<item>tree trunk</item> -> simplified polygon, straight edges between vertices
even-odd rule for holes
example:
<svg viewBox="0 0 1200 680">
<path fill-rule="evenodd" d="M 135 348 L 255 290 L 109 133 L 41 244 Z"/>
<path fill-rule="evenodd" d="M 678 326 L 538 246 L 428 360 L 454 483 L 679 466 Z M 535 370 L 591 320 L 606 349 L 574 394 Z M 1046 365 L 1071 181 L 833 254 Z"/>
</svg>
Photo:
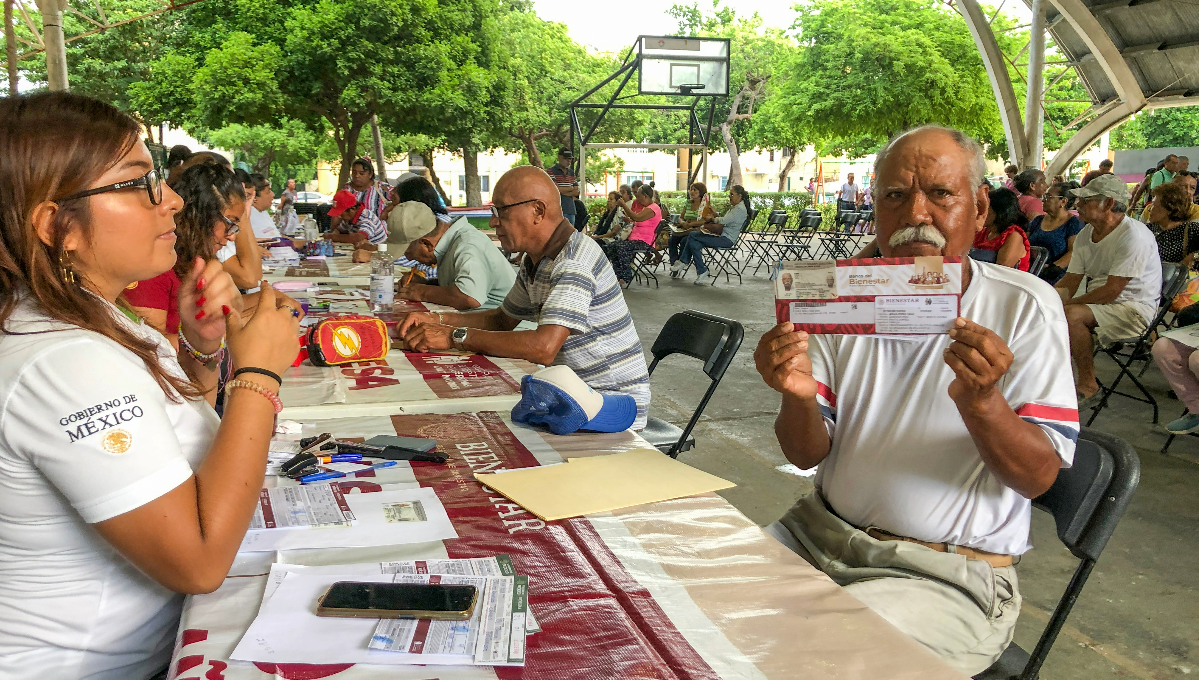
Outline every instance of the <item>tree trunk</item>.
<svg viewBox="0 0 1200 680">
<path fill-rule="evenodd" d="M 254 166 L 254 170 L 265 177 L 269 178 L 270 166 L 273 164 L 275 153 L 269 153 L 259 157 Z"/>
<path fill-rule="evenodd" d="M 5 0 L 4 10 L 6 51 L 6 58 L 9 86 L 8 96 L 17 96 L 19 77 L 18 72 L 16 40 L 13 25 L 13 14 L 14 0 Z"/>
<path fill-rule="evenodd" d="M 445 191 L 435 171 L 433 162 L 434 154 L 433 150 L 421 153 L 425 160 L 425 166 L 428 170 L 430 179 L 435 188 L 447 206 L 453 205 Z"/>
<path fill-rule="evenodd" d="M 342 159 L 337 187 L 338 191 L 348 184 L 352 162 L 357 158 L 358 142 L 363 123 L 352 119 L 350 125 L 338 141 Z"/>
<path fill-rule="evenodd" d="M 531 165 L 544 169 L 544 164 L 539 151 L 536 145 L 534 133 L 522 132 L 520 138 L 524 145 Z"/>
<path fill-rule="evenodd" d="M 719 127 L 730 158 L 730 167 L 728 179 L 728 186 L 736 185 L 742 185 L 742 171 L 737 143 L 731 132 L 731 122 L 727 121 L 722 123 Z"/>
<path fill-rule="evenodd" d="M 388 183 L 386 168 L 386 164 L 380 130 L 378 122 L 377 114 L 372 113 L 370 119 L 370 124 L 373 141 L 374 151 L 376 155 L 375 163 L 376 167 L 377 179 L 385 183 Z"/>
<path fill-rule="evenodd" d="M 466 207 L 477 207 L 482 205 L 482 200 L 480 178 L 478 168 L 478 152 L 474 146 L 467 146 L 462 149 L 464 164 L 466 191 Z"/>
<path fill-rule="evenodd" d="M 779 175 L 777 192 L 784 192 L 785 190 L 787 176 L 794 167 L 796 154 L 794 150 L 793 150 Z"/>
</svg>

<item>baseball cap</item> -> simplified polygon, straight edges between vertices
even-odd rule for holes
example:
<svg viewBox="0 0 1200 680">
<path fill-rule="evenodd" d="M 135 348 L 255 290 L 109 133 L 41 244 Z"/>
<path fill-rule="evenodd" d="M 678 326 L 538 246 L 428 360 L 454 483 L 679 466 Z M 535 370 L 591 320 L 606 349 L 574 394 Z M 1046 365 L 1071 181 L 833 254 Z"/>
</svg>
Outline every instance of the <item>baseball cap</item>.
<svg viewBox="0 0 1200 680">
<path fill-rule="evenodd" d="M 387 220 L 388 229 L 387 244 L 396 244 L 405 247 L 410 243 L 426 235 L 436 228 L 437 222 L 433 212 L 425 203 L 414 201 L 410 201 L 398 204 L 389 214 Z"/>
<path fill-rule="evenodd" d="M 547 425 L 554 434 L 569 434 L 578 430 L 588 430 L 602 432 L 618 432 L 628 429 L 636 419 L 637 404 L 631 395 L 606 395 L 598 393 L 581 380 L 568 366 L 550 366 L 523 378 L 521 399 L 511 412 L 511 419 L 516 422 Z"/>
<path fill-rule="evenodd" d="M 357 197 L 353 192 L 344 189 L 337 192 L 333 198 L 333 207 L 328 211 L 328 215 L 332 217 L 337 216 L 357 204 Z"/>
<path fill-rule="evenodd" d="M 1118 202 L 1128 204 L 1131 197 L 1125 182 L 1120 176 L 1113 174 L 1104 174 L 1091 180 L 1086 186 L 1070 190 L 1070 195 L 1077 198 L 1088 198 L 1100 196 L 1113 199 Z"/>
<path fill-rule="evenodd" d="M 573 158 L 573 153 L 572 148 L 564 147 L 559 149 L 558 155 L 563 156 L 569 158 Z"/>
</svg>

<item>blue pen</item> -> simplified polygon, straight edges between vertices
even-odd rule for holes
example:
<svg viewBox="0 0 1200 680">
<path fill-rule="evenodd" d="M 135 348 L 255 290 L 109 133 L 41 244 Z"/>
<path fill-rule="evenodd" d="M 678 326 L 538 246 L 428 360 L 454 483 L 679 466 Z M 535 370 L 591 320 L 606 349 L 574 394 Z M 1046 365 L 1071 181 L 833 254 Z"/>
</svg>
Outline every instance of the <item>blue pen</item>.
<svg viewBox="0 0 1200 680">
<path fill-rule="evenodd" d="M 298 481 L 302 484 L 339 478 L 347 476 L 347 473 L 332 471 L 303 476 Z M 379 469 L 393 466 L 397 464 L 397 461 L 386 461 L 384 462 L 364 467 L 360 470 L 354 470 L 355 473 Z"/>
</svg>

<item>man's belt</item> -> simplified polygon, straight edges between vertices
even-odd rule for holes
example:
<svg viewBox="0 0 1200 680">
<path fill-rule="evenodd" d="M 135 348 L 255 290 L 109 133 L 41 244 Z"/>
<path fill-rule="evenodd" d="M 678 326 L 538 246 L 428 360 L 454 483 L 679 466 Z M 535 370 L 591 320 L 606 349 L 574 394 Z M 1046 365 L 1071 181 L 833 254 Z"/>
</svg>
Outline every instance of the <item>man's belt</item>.
<svg viewBox="0 0 1200 680">
<path fill-rule="evenodd" d="M 954 552 L 970 559 L 976 559 L 984 561 L 997 568 L 1012 566 L 1014 562 L 1013 556 L 978 550 L 963 546 L 954 546 Z M 868 535 L 877 540 L 884 541 L 903 541 L 918 544 L 938 552 L 950 552 L 947 543 L 934 543 L 892 534 L 875 527 L 868 527 L 863 531 Z"/>
</svg>

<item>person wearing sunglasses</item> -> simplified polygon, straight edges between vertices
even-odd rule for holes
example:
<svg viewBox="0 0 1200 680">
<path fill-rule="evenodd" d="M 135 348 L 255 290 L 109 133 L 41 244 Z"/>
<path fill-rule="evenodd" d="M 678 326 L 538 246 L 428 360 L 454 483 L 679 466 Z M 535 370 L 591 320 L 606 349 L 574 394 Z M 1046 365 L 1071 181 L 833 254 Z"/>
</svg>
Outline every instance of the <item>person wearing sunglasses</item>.
<svg viewBox="0 0 1200 680">
<path fill-rule="evenodd" d="M 506 172 L 494 186 L 491 224 L 506 252 L 523 254 L 514 285 L 498 308 L 484 311 L 413 313 L 401 320 L 397 331 L 409 349 L 420 351 L 459 349 L 487 355 L 522 359 L 544 365 L 564 365 L 572 369 L 588 386 L 602 394 L 633 396 L 638 411 L 632 429 L 644 429 L 650 397 L 648 371 L 642 347 L 612 268 L 599 245 L 563 216 L 558 185 L 543 170 L 534 166 L 521 166 Z M 535 330 L 514 330 L 522 320 L 538 324 Z"/>
<path fill-rule="evenodd" d="M 218 262 L 196 258 L 184 272 L 178 303 L 182 351 L 177 355 L 160 333 L 137 319 L 122 297 L 127 287 L 173 269 L 177 263 L 175 215 L 185 208 L 180 196 L 161 182 L 137 122 L 110 105 L 68 92 L 47 92 L 0 101 L 0 321 L 0 514 L 0 677 L 144 679 L 165 671 L 173 647 L 184 593 L 211 592 L 222 584 L 256 508 L 278 403 L 278 380 L 296 355 L 297 320 L 288 308 L 278 308 L 268 287 L 257 313 L 245 318 L 232 305 L 238 290 Z M 227 351 L 243 372 L 228 384 L 226 417 L 221 421 L 201 396 L 215 387 L 218 360 Z"/>
</svg>

